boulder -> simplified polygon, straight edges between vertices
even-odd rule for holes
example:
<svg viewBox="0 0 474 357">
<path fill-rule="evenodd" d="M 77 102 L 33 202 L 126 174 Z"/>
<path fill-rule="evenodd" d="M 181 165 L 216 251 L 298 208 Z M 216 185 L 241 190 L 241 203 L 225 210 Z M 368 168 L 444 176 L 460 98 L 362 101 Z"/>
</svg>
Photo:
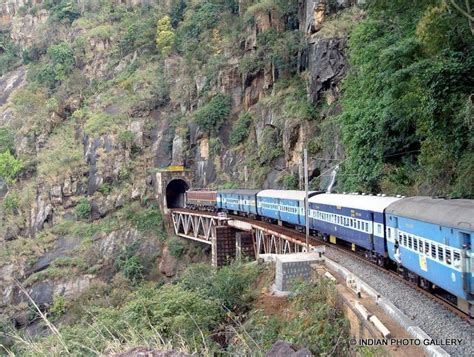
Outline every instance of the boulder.
<svg viewBox="0 0 474 357">
<path fill-rule="evenodd" d="M 266 354 L 266 357 L 309 357 L 313 355 L 309 349 L 305 348 L 298 349 L 293 345 L 289 343 L 282 341 L 277 341 Z"/>
</svg>

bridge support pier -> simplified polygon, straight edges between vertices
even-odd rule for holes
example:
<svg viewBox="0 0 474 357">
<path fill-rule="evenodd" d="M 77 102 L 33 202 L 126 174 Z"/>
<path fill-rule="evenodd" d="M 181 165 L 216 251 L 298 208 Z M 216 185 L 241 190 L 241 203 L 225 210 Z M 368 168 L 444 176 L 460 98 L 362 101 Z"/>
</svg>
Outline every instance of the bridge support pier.
<svg viewBox="0 0 474 357">
<path fill-rule="evenodd" d="M 243 258 L 250 258 L 251 260 L 255 260 L 255 248 L 253 242 L 253 235 L 249 232 L 236 232 L 236 259 L 240 261 Z"/>
<path fill-rule="evenodd" d="M 228 226 L 216 226 L 213 228 L 215 231 L 212 241 L 212 265 L 216 267 L 220 267 L 226 265 L 236 258 L 236 229 Z"/>
</svg>

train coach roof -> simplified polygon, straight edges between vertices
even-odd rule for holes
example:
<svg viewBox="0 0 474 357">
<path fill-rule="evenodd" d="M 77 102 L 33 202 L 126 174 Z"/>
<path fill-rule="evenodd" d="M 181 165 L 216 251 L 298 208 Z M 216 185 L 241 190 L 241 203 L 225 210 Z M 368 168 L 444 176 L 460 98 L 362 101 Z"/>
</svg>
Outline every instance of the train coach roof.
<svg viewBox="0 0 474 357">
<path fill-rule="evenodd" d="M 231 194 L 250 195 L 255 195 L 262 190 L 243 189 L 224 189 L 222 190 L 218 190 L 218 193 L 227 194 Z"/>
<path fill-rule="evenodd" d="M 444 226 L 455 228 L 474 230 L 474 200 L 462 199 L 447 199 L 416 196 L 414 197 L 409 197 L 393 203 L 387 207 L 386 212 L 395 215 L 419 220 Z"/>
<path fill-rule="evenodd" d="M 319 194 L 309 199 L 309 203 L 330 205 L 376 212 L 383 213 L 386 208 L 392 203 L 400 200 L 400 198 L 394 197 L 373 196 L 363 195 L 341 194 Z"/>
<path fill-rule="evenodd" d="M 257 195 L 259 197 L 265 197 L 282 199 L 299 200 L 304 200 L 305 198 L 305 191 L 291 190 L 262 190 L 264 191 L 260 191 Z M 313 196 L 314 195 L 318 193 L 315 191 L 309 191 L 308 193 L 309 197 Z"/>
</svg>

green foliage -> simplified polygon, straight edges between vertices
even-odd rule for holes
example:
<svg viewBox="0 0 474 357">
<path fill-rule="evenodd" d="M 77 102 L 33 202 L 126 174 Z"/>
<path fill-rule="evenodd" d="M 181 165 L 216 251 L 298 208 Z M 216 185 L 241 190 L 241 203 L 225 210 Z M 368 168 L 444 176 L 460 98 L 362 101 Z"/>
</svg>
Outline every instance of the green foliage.
<svg viewBox="0 0 474 357">
<path fill-rule="evenodd" d="M 252 116 L 247 112 L 240 115 L 239 119 L 234 126 L 229 138 L 231 145 L 237 145 L 243 142 L 248 138 L 253 120 Z"/>
<path fill-rule="evenodd" d="M 177 238 L 171 238 L 168 242 L 167 244 L 169 251 L 171 255 L 177 258 L 181 257 L 185 250 L 185 248 L 182 242 Z"/>
<path fill-rule="evenodd" d="M 169 56 L 172 52 L 175 41 L 175 34 L 173 30 L 171 25 L 171 21 L 169 16 L 165 16 L 158 21 L 157 30 L 156 43 L 157 47 L 161 52 L 165 56 Z"/>
<path fill-rule="evenodd" d="M 337 355 L 346 355 L 349 350 L 348 340 L 350 329 L 349 323 L 344 317 L 341 304 L 338 299 L 336 290 L 333 284 L 326 280 L 320 280 L 315 284 L 301 284 L 296 287 L 286 311 L 297 311 L 297 313 L 290 312 L 290 316 L 268 315 L 259 310 L 252 313 L 243 325 L 231 352 L 241 355 L 249 353 L 257 347 L 263 351 L 268 351 L 276 340 L 283 340 L 299 346 L 304 346 L 316 355 L 325 355 L 333 353 Z"/>
<path fill-rule="evenodd" d="M 119 254 L 115 260 L 115 267 L 118 271 L 122 272 L 127 279 L 133 284 L 136 284 L 141 281 L 144 277 L 144 268 L 141 262 L 140 258 L 137 253 L 140 243 L 137 241 L 132 244 L 125 247 L 121 254 Z"/>
<path fill-rule="evenodd" d="M 9 71 L 15 68 L 19 61 L 19 49 L 11 40 L 10 32 L 0 27 L 0 76 L 2 76 Z"/>
<path fill-rule="evenodd" d="M 134 141 L 136 136 L 134 132 L 127 130 L 120 133 L 118 138 L 121 143 L 128 147 L 131 146 L 132 142 Z"/>
<path fill-rule="evenodd" d="M 123 36 L 122 36 L 118 45 L 119 56 L 125 56 L 140 48 L 155 48 L 153 46 L 156 42 L 156 18 L 153 16 L 145 16 L 139 13 L 127 14 L 126 18 L 123 20 L 121 25 L 127 28 Z"/>
<path fill-rule="evenodd" d="M 470 122 L 465 116 L 470 94 L 474 88 L 472 82 L 467 79 L 474 69 L 474 45 L 467 22 L 457 12 L 451 11 L 444 5 L 428 1 L 415 4 L 405 1 L 389 2 L 375 1 L 368 6 L 368 17 L 351 33 L 349 44 L 351 70 L 344 84 L 343 111 L 340 120 L 343 141 L 348 159 L 343 165 L 339 183 L 340 189 L 348 191 L 386 191 L 396 188 L 407 190 L 409 194 L 454 194 L 470 198 L 474 193 L 471 186 L 464 181 L 465 167 L 460 166 L 461 162 L 468 162 L 474 150 Z M 394 174 L 408 171 L 403 168 L 418 172 L 415 176 L 407 180 L 407 175 Z"/>
<path fill-rule="evenodd" d="M 76 204 L 75 210 L 76 216 L 80 219 L 88 219 L 90 218 L 91 210 L 91 206 L 87 199 L 85 198 L 81 198 L 81 199 L 77 205 Z"/>
<path fill-rule="evenodd" d="M 12 215 L 12 214 L 16 214 L 19 207 L 20 201 L 20 197 L 17 191 L 9 191 L 7 195 L 4 198 L 2 203 L 2 207 L 5 212 Z"/>
<path fill-rule="evenodd" d="M 259 146 L 258 151 L 258 155 L 260 164 L 268 164 L 272 163 L 275 159 L 284 154 L 282 146 L 282 142 L 279 134 L 277 128 L 267 127 L 263 130 L 262 141 Z"/>
<path fill-rule="evenodd" d="M 107 183 L 103 183 L 98 189 L 99 192 L 106 196 L 110 194 L 112 190 L 112 188 L 111 184 Z"/>
<path fill-rule="evenodd" d="M 310 155 L 314 155 L 320 152 L 322 147 L 322 143 L 320 142 L 320 138 L 316 137 L 312 138 L 311 138 L 308 143 L 308 152 Z"/>
<path fill-rule="evenodd" d="M 196 264 L 189 267 L 186 271 L 182 278 L 182 285 L 188 289 L 198 292 L 209 298 L 218 300 L 228 310 L 236 312 L 242 312 L 248 309 L 253 298 L 252 284 L 256 279 L 259 273 L 258 267 L 251 265 L 245 265 L 238 263 L 232 263 L 231 265 L 225 266 L 218 270 L 206 264 Z"/>
<path fill-rule="evenodd" d="M 49 313 L 53 318 L 53 320 L 58 318 L 64 314 L 67 311 L 66 300 L 63 296 L 56 296 L 54 299 L 53 303 L 49 309 Z"/>
<path fill-rule="evenodd" d="M 74 52 L 68 43 L 64 42 L 49 47 L 47 51 L 48 61 L 33 67 L 30 76 L 32 78 L 40 84 L 51 88 L 58 84 L 58 82 L 64 81 L 74 68 L 75 64 Z"/>
<path fill-rule="evenodd" d="M 187 5 L 185 0 L 177 0 L 173 1 L 170 13 L 170 17 L 172 26 L 175 28 L 177 27 L 179 22 L 183 20 L 185 10 Z"/>
<path fill-rule="evenodd" d="M 225 120 L 229 115 L 231 110 L 231 97 L 221 94 L 217 94 L 205 105 L 198 109 L 194 115 L 194 119 L 197 124 L 201 127 L 201 129 L 210 133 L 216 134 Z"/>
<path fill-rule="evenodd" d="M 3 152 L 8 151 L 12 152 L 12 151 L 14 147 L 14 134 L 12 130 L 8 127 L 3 127 L 1 128 L 0 129 L 0 153 Z"/>
<path fill-rule="evenodd" d="M 78 8 L 77 1 L 69 0 L 44 0 L 44 6 L 50 13 L 51 19 L 63 23 L 72 23 L 76 19 L 80 17 L 80 12 Z"/>
<path fill-rule="evenodd" d="M 283 186 L 284 189 L 291 190 L 298 189 L 299 187 L 299 179 L 297 174 L 286 174 L 281 178 L 281 182 Z"/>
<path fill-rule="evenodd" d="M 154 233 L 160 235 L 163 231 L 163 220 L 160 211 L 157 207 L 153 205 L 149 207 L 141 207 L 138 203 L 134 203 L 124 208 L 124 214 L 126 219 L 131 222 L 133 226 L 137 229 L 142 232 L 149 233 Z"/>
<path fill-rule="evenodd" d="M 22 161 L 15 158 L 9 151 L 5 151 L 2 153 L 0 153 L 0 176 L 8 183 L 13 183 L 18 174 L 20 173 L 24 166 Z"/>
<path fill-rule="evenodd" d="M 85 166 L 85 163 L 83 159 L 83 151 L 81 147 L 78 143 L 75 137 L 75 128 L 72 122 L 70 122 L 57 127 L 50 135 L 47 143 L 41 152 L 38 153 L 38 172 L 41 176 L 55 179 L 58 177 L 64 177 L 73 173 L 81 173 Z"/>
</svg>

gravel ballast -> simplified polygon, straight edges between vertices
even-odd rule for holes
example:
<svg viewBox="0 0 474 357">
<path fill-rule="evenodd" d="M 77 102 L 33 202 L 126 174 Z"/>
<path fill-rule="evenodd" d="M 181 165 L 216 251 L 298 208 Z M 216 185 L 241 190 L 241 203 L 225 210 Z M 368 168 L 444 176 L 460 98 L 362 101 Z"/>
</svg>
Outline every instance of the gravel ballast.
<svg viewBox="0 0 474 357">
<path fill-rule="evenodd" d="M 429 298 L 390 276 L 382 273 L 368 263 L 366 264 L 353 258 L 348 254 L 327 247 L 325 253 L 328 258 L 333 260 L 353 273 L 383 296 L 390 301 L 432 338 L 442 342 L 448 339 L 462 339 L 461 345 L 448 345 L 440 346 L 447 352 L 453 356 L 474 356 L 474 327 L 469 322 L 465 321 Z"/>
</svg>

